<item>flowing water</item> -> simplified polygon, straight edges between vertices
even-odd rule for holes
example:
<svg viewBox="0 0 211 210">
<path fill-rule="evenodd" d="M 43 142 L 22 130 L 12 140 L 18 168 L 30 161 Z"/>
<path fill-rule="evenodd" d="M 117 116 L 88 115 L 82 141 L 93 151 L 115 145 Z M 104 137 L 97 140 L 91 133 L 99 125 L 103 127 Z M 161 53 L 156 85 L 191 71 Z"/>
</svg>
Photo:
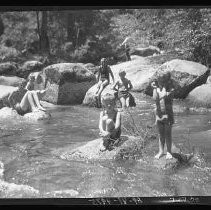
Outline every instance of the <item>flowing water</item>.
<svg viewBox="0 0 211 210">
<path fill-rule="evenodd" d="M 61 159 L 57 154 L 57 151 L 62 150 L 64 151 L 76 147 L 94 139 L 98 138 L 98 129 L 99 109 L 80 106 L 56 106 L 48 109 L 52 116 L 51 120 L 47 122 L 41 121 L 34 123 L 7 121 L 0 121 L 1 136 L 0 141 L 0 160 L 4 165 L 2 178 L 0 174 L 0 196 L 3 197 L 123 197 L 137 196 L 140 197 L 163 196 L 207 196 L 211 195 L 210 173 L 211 153 L 211 114 L 176 114 L 175 118 L 176 122 L 173 128 L 173 140 L 175 144 L 186 148 L 190 151 L 192 147 L 199 148 L 204 155 L 202 165 L 189 166 L 183 167 L 173 172 L 169 173 L 162 171 L 143 161 L 132 160 L 120 161 L 113 161 L 109 160 L 101 161 L 69 161 Z M 138 94 L 136 94 L 137 102 L 137 108 L 130 110 L 136 122 L 140 121 L 143 122 L 152 123 L 151 114 L 154 103 L 149 99 L 143 98 Z M 17 189 L 21 185 L 33 187 L 28 191 L 23 187 L 22 191 L 26 190 L 25 194 L 21 194 Z M 5 188 L 2 191 L 1 183 L 14 183 L 13 189 Z M 37 190 L 35 194 L 31 195 L 33 190 Z M 157 141 L 155 144 L 155 152 L 157 149 Z M 153 156 L 156 154 L 149 154 Z"/>
</svg>

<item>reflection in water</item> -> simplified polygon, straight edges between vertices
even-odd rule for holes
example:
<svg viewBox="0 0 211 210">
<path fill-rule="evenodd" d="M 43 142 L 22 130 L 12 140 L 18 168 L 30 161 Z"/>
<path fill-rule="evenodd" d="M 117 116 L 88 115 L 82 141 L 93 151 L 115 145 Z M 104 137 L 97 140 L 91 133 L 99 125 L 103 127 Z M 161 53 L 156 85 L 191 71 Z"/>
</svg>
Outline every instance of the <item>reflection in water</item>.
<svg viewBox="0 0 211 210">
<path fill-rule="evenodd" d="M 130 160 L 124 161 L 88 161 L 84 162 L 76 161 L 69 161 L 60 159 L 57 151 L 75 147 L 80 144 L 98 138 L 98 121 L 100 109 L 90 108 L 79 106 L 59 106 L 51 109 L 52 119 L 47 122 L 39 122 L 27 124 L 22 122 L 0 122 L 1 129 L 0 154 L 0 159 L 4 164 L 4 181 L 11 183 L 28 185 L 40 191 L 38 197 L 50 197 L 54 196 L 67 197 L 75 196 L 80 197 L 103 197 L 158 196 L 198 195 L 210 195 L 210 169 L 206 167 L 211 163 L 211 148 L 210 135 L 211 125 L 209 122 L 211 116 L 207 115 L 189 115 L 180 114 L 176 116 L 176 123 L 173 129 L 173 139 L 175 144 L 187 147 L 187 151 L 190 151 L 192 146 L 204 148 L 205 157 L 208 161 L 208 165 L 201 167 L 184 167 L 170 173 L 159 170 L 151 165 L 146 160 L 152 158 L 154 154 L 146 153 L 145 160 L 139 161 Z M 138 107 L 130 110 L 136 122 L 152 123 L 151 112 L 153 105 L 147 101 L 137 101 Z M 154 146 L 157 148 L 157 142 Z"/>
</svg>

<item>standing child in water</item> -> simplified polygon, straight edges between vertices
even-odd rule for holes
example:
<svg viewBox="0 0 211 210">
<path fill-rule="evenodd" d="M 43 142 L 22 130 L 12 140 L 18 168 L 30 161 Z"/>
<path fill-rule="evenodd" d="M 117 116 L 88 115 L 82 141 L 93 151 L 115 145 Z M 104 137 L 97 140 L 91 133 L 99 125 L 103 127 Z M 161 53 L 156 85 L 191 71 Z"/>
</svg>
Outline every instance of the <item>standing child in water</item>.
<svg viewBox="0 0 211 210">
<path fill-rule="evenodd" d="M 121 134 L 121 114 L 115 107 L 115 97 L 109 94 L 106 94 L 102 99 L 102 103 L 103 111 L 101 111 L 100 116 L 99 124 L 100 136 L 103 137 L 103 144 L 105 148 L 105 150 L 109 149 L 110 150 L 111 149 L 111 145 L 118 142 L 119 139 Z"/>
<path fill-rule="evenodd" d="M 159 135 L 159 151 L 155 158 L 158 159 L 164 154 L 164 146 L 166 142 L 166 144 L 167 150 L 166 159 L 171 159 L 172 157 L 171 151 L 172 143 L 172 125 L 174 124 L 173 107 L 173 91 L 174 91 L 170 73 L 166 73 L 166 74 L 160 77 L 159 77 L 157 85 L 154 81 L 152 84 L 153 90 L 153 97 L 156 103 L 155 114 L 156 120 L 156 124 L 158 129 Z"/>
<path fill-rule="evenodd" d="M 98 83 L 98 87 L 96 93 L 96 94 L 98 105 L 99 108 L 101 103 L 100 98 L 101 94 L 103 90 L 110 82 L 110 74 L 111 76 L 114 84 L 114 76 L 112 72 L 110 67 L 107 64 L 107 62 L 105 58 L 102 58 L 101 61 L 101 66 L 100 66 L 97 78 Z"/>
<path fill-rule="evenodd" d="M 130 94 L 129 92 L 133 87 L 131 81 L 126 78 L 125 75 L 126 77 L 126 72 L 124 70 L 120 70 L 119 73 L 120 81 L 118 80 L 113 87 L 114 90 L 118 91 L 118 99 L 119 99 L 121 103 L 121 107 L 124 109 L 128 107 L 129 107 Z"/>
</svg>

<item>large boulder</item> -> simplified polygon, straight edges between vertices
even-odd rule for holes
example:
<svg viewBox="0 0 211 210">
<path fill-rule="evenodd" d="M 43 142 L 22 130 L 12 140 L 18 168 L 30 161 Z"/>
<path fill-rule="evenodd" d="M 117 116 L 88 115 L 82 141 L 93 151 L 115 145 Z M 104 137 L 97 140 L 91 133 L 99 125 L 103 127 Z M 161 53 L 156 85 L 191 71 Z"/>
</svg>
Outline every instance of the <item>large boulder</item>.
<svg viewBox="0 0 211 210">
<path fill-rule="evenodd" d="M 4 63 L 0 63 L 0 75 L 8 75 L 12 76 L 17 75 L 18 67 L 16 63 L 12 62 L 6 62 Z"/>
<path fill-rule="evenodd" d="M 150 46 L 149 47 L 143 48 L 135 48 L 131 53 L 131 55 L 136 55 L 144 57 L 151 56 L 155 54 L 160 54 L 160 49 L 158 47 Z"/>
<path fill-rule="evenodd" d="M 17 87 L 24 81 L 26 80 L 23 78 L 22 78 L 15 76 L 0 76 L 0 85 L 11 86 Z"/>
<path fill-rule="evenodd" d="M 97 107 L 97 102 L 95 96 L 95 94 L 97 90 L 97 84 L 94 85 L 87 91 L 83 101 L 83 105 L 87 105 L 93 107 Z M 101 97 L 101 99 L 104 95 L 109 93 L 109 94 L 114 96 L 115 98 L 115 92 L 117 91 L 112 90 L 112 85 L 107 85 L 109 86 L 106 86 L 102 92 Z"/>
<path fill-rule="evenodd" d="M 147 83 L 141 85 L 143 86 L 141 87 L 145 94 L 152 96 L 152 89 L 151 85 L 150 85 L 152 81 L 159 78 L 163 73 L 170 72 L 172 80 L 176 88 L 175 95 L 174 97 L 183 99 L 186 98 L 190 91 L 191 91 L 198 86 L 202 85 L 202 84 L 206 83 L 207 77 L 209 76 L 210 70 L 205 66 L 201 64 L 195 62 L 183 60 L 175 59 L 161 65 L 157 70 L 152 76 Z"/>
<path fill-rule="evenodd" d="M 187 97 L 186 100 L 189 105 L 196 107 L 200 107 L 211 108 L 211 84 L 205 84 L 198 87 L 197 87 L 190 92 Z"/>
<path fill-rule="evenodd" d="M 85 68 L 81 64 L 73 63 L 59 63 L 46 67 L 39 75 L 42 79 L 39 80 L 40 83 L 37 88 L 38 89 L 46 88 L 46 93 L 42 100 L 55 104 L 65 105 L 66 104 L 81 104 L 87 91 L 96 81 L 95 75 L 92 72 Z"/>
<path fill-rule="evenodd" d="M 3 119 L 21 121 L 27 121 L 32 122 L 42 120 L 49 120 L 51 117 L 50 113 L 42 111 L 31 112 L 26 114 L 23 116 L 19 115 L 16 110 L 12 109 L 8 107 L 4 107 L 0 109 L 0 118 Z"/>
<path fill-rule="evenodd" d="M 8 100 L 7 99 L 9 94 L 13 91 L 17 89 L 17 87 L 11 86 L 0 85 L 0 107 L 1 109 L 4 105 L 5 107 L 5 104 L 8 104 Z"/>
<path fill-rule="evenodd" d="M 38 61 L 26 61 L 18 71 L 18 76 L 22 77 L 27 78 L 30 73 L 33 72 L 41 71 L 43 67 L 43 63 Z"/>
</svg>

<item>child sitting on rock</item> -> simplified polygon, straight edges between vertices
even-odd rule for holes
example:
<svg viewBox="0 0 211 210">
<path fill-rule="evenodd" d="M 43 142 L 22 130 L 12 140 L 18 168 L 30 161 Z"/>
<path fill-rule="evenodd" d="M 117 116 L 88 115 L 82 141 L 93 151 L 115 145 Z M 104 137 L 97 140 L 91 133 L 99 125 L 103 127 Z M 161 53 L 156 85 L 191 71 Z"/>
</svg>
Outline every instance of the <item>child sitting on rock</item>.
<svg viewBox="0 0 211 210">
<path fill-rule="evenodd" d="M 126 72 L 124 70 L 120 70 L 119 73 L 120 80 L 119 80 L 114 84 L 113 89 L 117 91 L 118 91 L 118 99 L 119 99 L 121 103 L 121 107 L 124 109 L 128 107 L 129 107 L 130 103 L 129 104 L 131 96 L 129 92 L 133 87 L 131 81 L 126 78 L 125 75 L 126 77 Z"/>
<path fill-rule="evenodd" d="M 25 81 L 21 83 L 17 89 L 8 94 L 8 98 L 9 106 L 14 109 L 19 113 L 17 114 L 23 115 L 27 113 L 36 111 L 40 110 L 45 111 L 45 108 L 42 107 L 40 103 L 39 99 L 37 95 L 37 92 L 33 91 L 30 91 L 24 88 L 26 86 L 26 82 Z M 20 102 L 20 103 L 18 102 L 19 100 Z M 21 101 L 20 99 L 21 97 Z"/>
<path fill-rule="evenodd" d="M 101 111 L 100 116 L 99 124 L 100 136 L 103 137 L 103 144 L 105 148 L 106 149 L 102 150 L 100 151 L 111 150 L 114 145 L 118 143 L 121 133 L 121 114 L 115 107 L 115 98 L 113 95 L 107 94 L 102 98 L 102 103 L 103 111 Z"/>
<path fill-rule="evenodd" d="M 101 105 L 100 97 L 103 90 L 110 82 L 110 74 L 111 76 L 114 84 L 114 76 L 112 72 L 110 67 L 108 66 L 106 58 L 102 58 L 101 61 L 101 66 L 100 66 L 97 78 L 98 84 L 97 90 L 95 96 L 96 94 L 97 102 L 97 107 L 100 107 Z"/>
<path fill-rule="evenodd" d="M 158 129 L 159 135 L 159 151 L 155 158 L 158 159 L 164 154 L 164 146 L 166 142 L 167 150 L 166 159 L 171 159 L 172 157 L 171 151 L 172 143 L 172 125 L 174 124 L 173 107 L 173 90 L 174 92 L 173 84 L 171 81 L 171 77 L 170 73 L 167 73 L 159 77 L 158 81 L 152 83 L 153 91 L 153 97 L 156 103 L 155 114 L 156 120 L 156 124 Z"/>
</svg>

